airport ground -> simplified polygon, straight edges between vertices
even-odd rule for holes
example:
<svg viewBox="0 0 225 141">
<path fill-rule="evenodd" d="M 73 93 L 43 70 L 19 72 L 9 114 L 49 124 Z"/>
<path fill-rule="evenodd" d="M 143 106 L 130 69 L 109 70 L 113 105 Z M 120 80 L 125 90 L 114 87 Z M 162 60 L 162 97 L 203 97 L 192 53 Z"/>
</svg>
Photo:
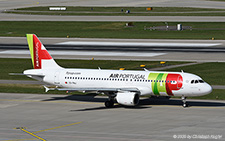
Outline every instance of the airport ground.
<svg viewBox="0 0 225 141">
<path fill-rule="evenodd" d="M 225 105 L 224 101 L 200 100 L 188 100 L 192 107 L 185 109 L 181 107 L 181 101 L 177 99 L 167 100 L 163 100 L 141 99 L 140 106 L 133 108 L 125 107 L 117 105 L 111 109 L 106 109 L 103 104 L 106 98 L 100 96 L 93 98 L 93 96 L 59 95 L 46 95 L 20 94 L 0 93 L 0 110 L 1 114 L 0 119 L 0 140 L 5 141 L 32 140 L 49 140 L 59 141 L 63 140 L 72 141 L 76 140 L 81 141 L 103 141 L 126 140 L 144 141 L 181 140 L 202 140 L 203 137 L 206 140 L 223 140 L 225 135 L 224 132 L 225 128 L 224 121 L 224 111 Z"/>
</svg>

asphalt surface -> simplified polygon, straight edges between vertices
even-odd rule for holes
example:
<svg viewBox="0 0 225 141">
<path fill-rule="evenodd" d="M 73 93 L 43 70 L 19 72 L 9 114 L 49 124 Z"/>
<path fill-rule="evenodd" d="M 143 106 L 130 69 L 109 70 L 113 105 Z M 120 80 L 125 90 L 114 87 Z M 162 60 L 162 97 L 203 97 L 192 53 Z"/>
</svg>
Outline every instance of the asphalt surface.
<svg viewBox="0 0 225 141">
<path fill-rule="evenodd" d="M 224 4 L 223 2 L 219 1 L 198 0 L 156 0 L 146 1 L 140 0 L 142 1 L 130 0 L 94 0 L 96 1 L 90 0 L 81 0 L 83 1 L 77 0 L 56 0 L 58 1 L 52 0 L 47 0 L 49 1 L 43 0 L 34 1 L 26 0 L 19 0 L 21 1 L 15 0 L 1 0 L 0 3 L 0 10 L 11 9 L 24 7 L 41 6 L 90 6 L 103 6 L 111 7 L 109 6 L 116 7 L 165 7 L 191 7 L 206 8 L 225 9 Z"/>
<path fill-rule="evenodd" d="M 161 61 L 186 61 L 209 62 L 225 62 L 224 52 L 225 42 L 224 40 L 178 40 L 146 39 L 97 39 L 65 38 L 39 38 L 42 42 L 47 48 L 54 59 L 91 59 L 93 58 L 97 60 L 138 60 Z M 0 37 L 0 43 L 4 48 L 0 49 L 0 58 L 30 58 L 30 53 L 29 53 L 25 37 Z M 134 46 L 112 46 L 108 47 L 102 46 L 86 46 L 66 45 L 61 43 L 67 43 L 70 42 L 82 42 L 87 43 L 94 42 L 109 43 L 115 42 L 115 44 L 119 42 L 133 44 L 131 43 L 147 44 L 151 44 L 153 43 L 158 46 L 144 46 L 140 47 Z M 200 46 L 202 47 L 194 46 L 165 46 L 165 44 L 175 44 L 173 45 L 185 44 L 194 45 L 192 44 L 203 45 L 210 45 L 208 46 Z M 159 46 L 156 44 L 164 44 L 164 46 Z M 62 50 L 55 50 L 56 46 L 57 48 Z M 15 48 L 23 49 L 24 50 L 19 50 Z M 210 46 L 214 44 L 216 46 Z M 53 46 L 47 46 L 51 44 Z"/>
<path fill-rule="evenodd" d="M 72 141 L 76 140 L 79 141 L 109 141 L 128 140 L 143 141 L 182 140 L 201 140 L 199 136 L 204 136 L 205 140 L 213 140 L 217 139 L 224 140 L 225 134 L 224 132 L 225 128 L 224 118 L 225 101 L 199 100 L 188 100 L 191 107 L 185 109 L 181 107 L 181 100 L 177 99 L 165 100 L 167 99 L 141 99 L 139 107 L 132 108 L 116 105 L 115 108 L 107 109 L 103 106 L 104 101 L 108 98 L 99 96 L 95 97 L 91 96 L 81 96 L 77 95 L 73 96 L 57 95 L 16 94 L 4 93 L 0 93 L 0 110 L 1 114 L 0 119 L 0 140 L 6 141 L 13 140 L 33 140 L 39 138 L 39 140 L 46 140 L 63 141 L 61 140 Z"/>
<path fill-rule="evenodd" d="M 54 45 L 46 44 L 45 46 L 47 50 L 64 50 L 83 51 L 109 51 L 116 52 L 114 51 L 121 52 L 199 52 L 218 53 L 225 53 L 225 46 L 209 46 L 205 47 L 197 46 L 174 46 L 176 45 L 171 46 L 167 46 L 166 44 L 163 46 L 159 46 L 155 45 L 151 46 L 152 45 L 141 46 L 123 45 L 125 46 L 117 45 L 92 45 L 85 45 L 85 42 L 84 45 Z M 3 50 L 27 50 L 28 47 L 27 44 L 0 44 L 0 49 Z"/>
</svg>

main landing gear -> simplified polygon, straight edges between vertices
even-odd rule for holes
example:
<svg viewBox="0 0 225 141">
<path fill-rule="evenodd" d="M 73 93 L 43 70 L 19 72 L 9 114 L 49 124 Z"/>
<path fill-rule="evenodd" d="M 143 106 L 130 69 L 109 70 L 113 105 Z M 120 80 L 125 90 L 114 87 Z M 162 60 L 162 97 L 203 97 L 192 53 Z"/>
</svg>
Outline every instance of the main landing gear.
<svg viewBox="0 0 225 141">
<path fill-rule="evenodd" d="M 185 108 L 189 106 L 186 102 L 186 97 L 185 96 L 181 96 L 183 97 L 181 98 L 183 103 L 183 107 Z"/>
<path fill-rule="evenodd" d="M 111 99 L 105 102 L 105 107 L 108 108 L 112 108 L 114 105 L 114 100 Z"/>
<path fill-rule="evenodd" d="M 105 95 L 108 95 L 109 99 L 105 102 L 105 106 L 106 108 L 110 108 L 114 107 L 114 102 L 116 95 L 114 92 L 110 92 Z"/>
</svg>

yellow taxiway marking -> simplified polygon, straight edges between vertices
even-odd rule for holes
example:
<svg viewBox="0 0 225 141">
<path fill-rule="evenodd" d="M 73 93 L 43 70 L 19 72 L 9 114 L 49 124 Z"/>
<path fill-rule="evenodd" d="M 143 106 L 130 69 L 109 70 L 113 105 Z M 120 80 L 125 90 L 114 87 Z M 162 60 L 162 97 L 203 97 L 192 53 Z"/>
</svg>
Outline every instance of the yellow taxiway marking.
<svg viewBox="0 0 225 141">
<path fill-rule="evenodd" d="M 82 123 L 83 122 L 75 122 L 77 123 L 73 123 L 60 126 L 51 128 L 38 131 L 34 132 L 31 133 L 38 133 L 42 132 L 56 129 L 70 126 L 75 125 Z"/>
<path fill-rule="evenodd" d="M 12 128 L 15 129 L 19 129 L 24 132 L 36 138 L 26 139 L 20 139 L 6 140 L 4 141 L 17 141 L 32 140 L 38 140 L 38 139 L 43 141 L 47 141 L 46 140 L 34 134 L 42 132 L 56 129 L 70 126 L 75 125 L 82 123 L 83 122 L 75 122 L 77 123 L 73 123 L 60 126 L 47 129 L 37 131 L 33 132 L 30 132 L 24 129 L 28 129 L 26 127 L 22 127 Z"/>
<path fill-rule="evenodd" d="M 36 135 L 35 134 L 24 129 L 19 129 L 26 133 L 40 140 L 45 141 L 46 141 L 46 140 Z"/>
</svg>

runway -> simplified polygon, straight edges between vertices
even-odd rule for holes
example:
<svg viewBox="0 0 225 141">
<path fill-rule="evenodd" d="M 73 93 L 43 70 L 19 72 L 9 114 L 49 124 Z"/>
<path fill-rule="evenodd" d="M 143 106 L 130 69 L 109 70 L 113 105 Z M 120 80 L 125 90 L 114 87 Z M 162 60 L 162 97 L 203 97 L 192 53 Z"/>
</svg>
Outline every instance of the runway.
<svg viewBox="0 0 225 141">
<path fill-rule="evenodd" d="M 58 59 L 91 59 L 93 58 L 97 60 L 136 60 L 159 61 L 183 61 L 206 62 L 225 62 L 224 54 L 225 48 L 225 40 L 179 40 L 147 39 L 97 39 L 65 38 L 40 38 L 43 43 L 49 51 L 53 58 Z M 0 58 L 30 58 L 30 54 L 28 48 L 25 37 L 1 37 L 0 40 L 1 47 L 0 52 Z M 81 42 L 85 44 L 82 45 L 80 44 L 76 45 L 72 44 L 67 44 L 67 43 Z M 101 43 L 98 45 L 90 45 L 94 42 Z M 112 45 L 101 45 L 103 43 Z M 113 46 L 112 43 L 116 43 Z M 125 43 L 126 45 L 122 44 Z"/>
<path fill-rule="evenodd" d="M 111 43 L 111 45 L 103 44 L 96 45 L 94 44 L 89 44 L 85 43 L 81 45 L 79 43 L 77 44 L 72 45 L 74 44 L 66 45 L 68 44 L 52 45 L 45 45 L 45 46 L 47 50 L 62 51 L 62 52 L 66 50 L 75 51 L 99 51 L 118 52 L 199 52 L 218 53 L 225 53 L 225 47 L 218 46 L 218 44 L 206 45 L 208 44 L 198 44 L 200 45 L 190 44 L 188 47 L 188 44 L 179 45 L 173 44 L 169 45 L 169 43 L 165 44 L 157 43 L 144 45 L 143 43 L 137 43 L 137 45 L 134 44 L 136 43 L 126 44 L 121 44 Z M 27 44 L 0 44 L 0 50 L 16 50 L 17 54 L 19 51 L 27 50 Z"/>
<path fill-rule="evenodd" d="M 76 140 L 83 141 L 103 141 L 107 140 L 111 141 L 126 140 L 144 141 L 177 140 L 181 140 L 177 137 L 191 136 L 193 138 L 197 139 L 195 135 L 202 135 L 210 140 L 215 140 L 214 137 L 224 140 L 225 134 L 224 132 L 225 128 L 224 118 L 225 101 L 219 101 L 193 100 L 188 100 L 191 106 L 190 108 L 185 109 L 180 106 L 181 101 L 177 99 L 168 100 L 162 99 L 158 100 L 142 99 L 139 107 L 133 108 L 123 107 L 118 105 L 114 108 L 110 109 L 106 109 L 103 104 L 107 97 L 80 96 L 78 95 L 73 96 L 57 95 L 18 94 L 2 93 L 0 95 L 0 109 L 1 113 L 0 120 L 0 140 L 8 141 L 25 140 L 34 140 L 38 137 L 44 140 L 50 140 L 59 141 L 63 140 L 72 141 Z M 37 137 L 31 135 L 33 134 Z"/>
<path fill-rule="evenodd" d="M 52 0 L 47 0 L 49 1 L 41 0 L 37 1 L 23 0 L 18 1 L 16 0 L 0 0 L 0 10 L 11 9 L 24 7 L 43 6 L 50 6 L 48 5 L 55 6 L 90 6 L 88 7 L 95 6 L 101 6 L 106 7 L 104 6 L 111 7 L 147 7 L 145 6 L 152 7 L 193 7 L 206 8 L 225 9 L 224 4 L 223 2 L 218 1 L 198 0 L 187 0 L 189 1 L 183 0 L 156 0 L 146 1 L 126 0 L 112 0 L 114 1 L 108 0 L 94 0 L 96 1 L 88 0 L 81 0 L 83 1 L 77 0 L 56 0 L 58 1 Z"/>
</svg>

